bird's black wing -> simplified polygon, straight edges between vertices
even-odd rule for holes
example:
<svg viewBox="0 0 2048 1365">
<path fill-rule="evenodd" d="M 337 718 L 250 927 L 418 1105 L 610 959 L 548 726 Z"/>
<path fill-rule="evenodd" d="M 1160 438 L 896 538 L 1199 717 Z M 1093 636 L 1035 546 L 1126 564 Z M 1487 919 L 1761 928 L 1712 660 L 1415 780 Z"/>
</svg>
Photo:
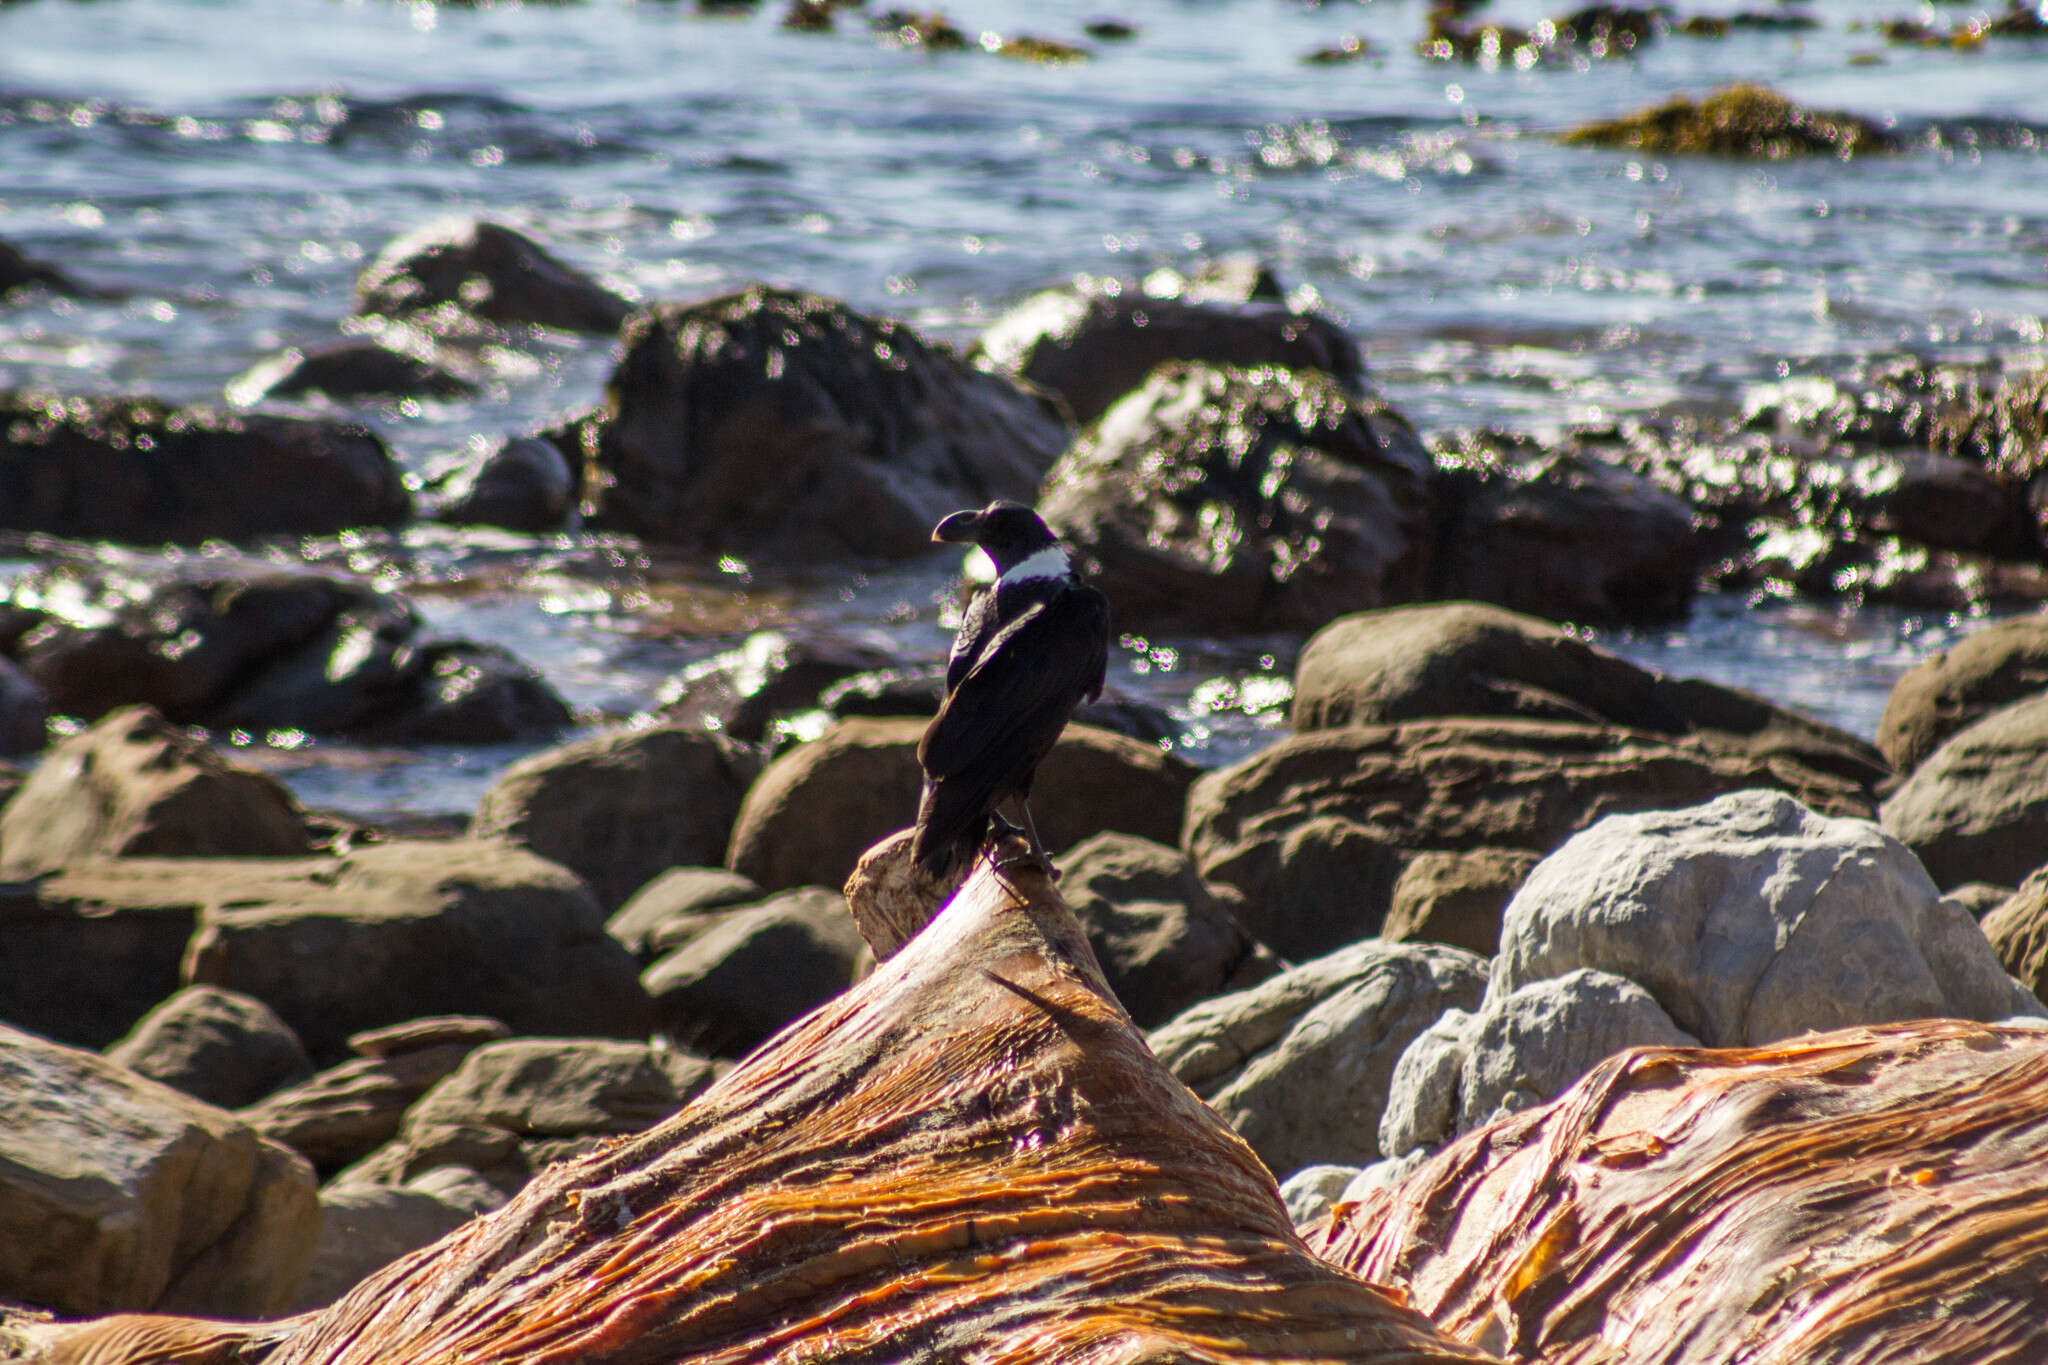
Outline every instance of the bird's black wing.
<svg viewBox="0 0 2048 1365">
<path fill-rule="evenodd" d="M 945 683 L 947 695 L 956 690 L 988 643 L 997 626 L 996 611 L 996 588 L 992 585 L 972 599 L 965 611 L 948 659 Z"/>
<path fill-rule="evenodd" d="M 953 776 L 979 761 L 989 761 L 994 771 L 1034 761 L 1056 736 L 1080 698 L 1099 695 L 1106 675 L 1109 614 L 1106 598 L 1092 587 L 1076 584 L 1042 603 L 1035 603 L 999 628 L 975 653 L 971 663 L 919 743 L 919 759 L 934 780 Z"/>
</svg>

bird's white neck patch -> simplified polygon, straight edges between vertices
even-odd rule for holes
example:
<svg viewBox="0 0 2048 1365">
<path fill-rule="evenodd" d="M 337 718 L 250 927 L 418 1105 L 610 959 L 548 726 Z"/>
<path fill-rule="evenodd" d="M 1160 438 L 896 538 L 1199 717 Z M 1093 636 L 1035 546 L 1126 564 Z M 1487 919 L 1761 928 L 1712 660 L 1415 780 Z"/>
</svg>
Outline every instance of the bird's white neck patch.
<svg viewBox="0 0 2048 1365">
<path fill-rule="evenodd" d="M 1056 546 L 1050 546 L 1031 555 L 1002 574 L 997 585 L 1012 585 L 1028 580 L 1060 578 L 1072 575 L 1071 564 L 1065 552 Z"/>
</svg>

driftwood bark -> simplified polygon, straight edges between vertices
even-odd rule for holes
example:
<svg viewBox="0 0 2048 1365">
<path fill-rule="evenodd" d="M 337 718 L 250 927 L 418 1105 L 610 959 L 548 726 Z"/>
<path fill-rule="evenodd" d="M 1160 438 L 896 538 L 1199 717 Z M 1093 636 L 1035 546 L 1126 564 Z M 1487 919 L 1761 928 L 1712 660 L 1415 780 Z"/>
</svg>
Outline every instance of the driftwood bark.
<svg viewBox="0 0 2048 1365">
<path fill-rule="evenodd" d="M 1110 993 L 1077 926 L 1047 879 L 1033 872 L 1002 878 L 984 863 L 941 914 L 866 981 L 782 1034 L 660 1128 L 544 1173 L 509 1205 L 375 1275 L 280 1347 L 271 1365 L 715 1362 L 1118 1362 L 1352 1361 L 1382 1364 L 1487 1360 L 1377 1289 L 1307 1254 L 1255 1155 L 1157 1063 Z"/>
<path fill-rule="evenodd" d="M 1399 1287 L 1444 1330 L 1516 1360 L 1556 1365 L 1850 1365 L 2035 1365 L 2048 1358 L 2048 1029 L 1934 1020 L 1806 1036 L 1758 1050 L 1637 1049 L 1609 1059 L 1554 1102 L 1465 1135 L 1390 1189 L 1336 1209 L 1308 1238 L 1321 1254 L 1367 1278 Z"/>
</svg>

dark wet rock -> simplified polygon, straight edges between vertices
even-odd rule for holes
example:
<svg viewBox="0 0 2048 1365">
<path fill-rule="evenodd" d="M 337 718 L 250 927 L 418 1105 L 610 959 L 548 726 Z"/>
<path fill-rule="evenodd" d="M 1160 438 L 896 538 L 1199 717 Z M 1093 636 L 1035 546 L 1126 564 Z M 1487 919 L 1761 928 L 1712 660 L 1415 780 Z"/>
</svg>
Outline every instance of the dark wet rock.
<svg viewBox="0 0 2048 1365">
<path fill-rule="evenodd" d="M 83 604 L 66 618 L 52 618 L 22 638 L 15 654 L 63 713 L 93 719 L 117 707 L 146 702 L 181 724 L 236 724 L 250 729 L 295 725 L 313 732 L 342 732 L 362 722 L 373 709 L 369 697 L 398 685 L 396 655 L 418 628 L 417 618 L 403 597 L 379 592 L 359 581 L 312 574 L 276 572 L 169 580 L 61 569 L 14 584 L 14 593 L 46 600 L 65 595 Z M 355 666 L 335 667 L 345 657 Z"/>
<path fill-rule="evenodd" d="M 934 717 L 945 696 L 943 665 L 934 664 L 927 667 L 886 669 L 850 676 L 825 689 L 816 700 L 819 708 L 836 720 L 857 716 Z M 1150 743 L 1178 742 L 1182 730 L 1166 710 L 1142 699 L 1107 687 L 1100 700 L 1084 703 L 1075 711 L 1075 722 Z"/>
<path fill-rule="evenodd" d="M 328 1306 L 372 1274 L 402 1256 L 434 1242 L 471 1220 L 504 1204 L 506 1196 L 474 1174 L 456 1166 L 435 1169 L 404 1185 L 336 1184 L 320 1191 L 321 1231 L 313 1259 L 290 1311 L 301 1313 Z"/>
<path fill-rule="evenodd" d="M 756 744 L 768 737 L 771 722 L 778 717 L 816 707 L 828 686 L 855 675 L 888 668 L 900 658 L 900 650 L 879 643 L 821 631 L 795 635 L 781 631 L 762 631 L 748 637 L 740 647 L 693 665 L 662 687 L 654 714 L 665 722 L 711 728 L 738 740 Z"/>
<path fill-rule="evenodd" d="M 10 243 L 0 238 L 0 300 L 19 291 L 42 289 L 54 294 L 70 297 L 91 297 L 95 292 L 55 266 L 28 256 Z"/>
<path fill-rule="evenodd" d="M 834 27 L 834 5 L 828 0 L 791 0 L 781 22 L 781 27 L 798 32 L 831 32 Z"/>
<path fill-rule="evenodd" d="M 467 379 L 431 363 L 373 343 L 347 343 L 306 351 L 292 348 L 256 366 L 229 384 L 231 400 L 247 405 L 269 398 L 290 398 L 319 393 L 338 401 L 372 397 L 416 396 L 442 398 L 472 395 L 479 387 Z"/>
<path fill-rule="evenodd" d="M 0 877 L 28 877 L 94 857 L 293 856 L 310 850 L 304 815 L 285 787 L 269 776 L 229 763 L 209 746 L 145 707 L 113 712 L 92 727 L 57 744 L 0 813 Z"/>
<path fill-rule="evenodd" d="M 511 767 L 486 793 L 470 825 L 471 837 L 515 842 L 580 874 L 607 910 L 616 907 L 669 868 L 718 864 L 723 859 L 743 795 L 760 770 L 754 753 L 721 735 L 679 725 L 600 733 L 530 757 Z"/>
<path fill-rule="evenodd" d="M 865 945 L 840 892 L 819 886 L 787 891 L 758 904 L 714 913 L 716 920 L 648 968 L 641 981 L 655 1007 L 658 1033 L 680 1048 L 705 1055 L 738 1057 L 747 1053 L 783 1027 L 851 985 Z"/>
<path fill-rule="evenodd" d="M 1861 739 L 1746 692 L 1706 680 L 1668 678 L 1575 638 L 1557 625 L 1485 605 L 1453 602 L 1388 609 L 1341 618 L 1313 636 L 1297 662 L 1291 721 L 1297 732 L 1453 716 L 1491 716 L 1615 726 L 1673 737 L 1701 733 L 1763 761 L 1779 756 L 1857 784 L 1870 798 L 1894 776 L 1883 755 Z"/>
<path fill-rule="evenodd" d="M 1854 155 L 1899 150 L 1901 142 L 1875 123 L 1850 113 L 1804 109 L 1773 90 L 1755 85 L 1734 85 L 1708 95 L 1697 102 L 1682 96 L 1647 111 L 1616 120 L 1586 124 L 1562 135 L 1565 143 L 1619 148 L 1653 154 L 1702 154 L 1775 160 L 1814 154 L 1848 159 Z"/>
<path fill-rule="evenodd" d="M 766 893 L 750 879 L 718 867 L 674 867 L 639 890 L 607 920 L 607 932 L 643 961 L 649 961 L 661 951 L 678 945 L 719 921 L 716 912 L 766 900 Z"/>
<path fill-rule="evenodd" d="M 1395 883 L 1380 936 L 1390 941 L 1429 941 L 1461 947 L 1485 957 L 1493 956 L 1499 945 L 1502 917 L 1506 906 L 1539 859 L 1537 854 L 1527 849 L 1478 848 L 1455 852 L 1424 852 L 1408 863 Z"/>
<path fill-rule="evenodd" d="M 27 881 L 0 880 L 0 1020 L 59 1041 L 96 1050 L 114 1043 L 152 1008 L 178 990 L 183 953 L 197 923 L 203 888 L 113 886 L 90 870 L 104 864 L 87 864 Z"/>
<path fill-rule="evenodd" d="M 904 48 L 932 52 L 969 50 L 972 46 L 971 40 L 942 13 L 924 14 L 893 8 L 876 16 L 870 23 L 873 29 L 883 34 L 893 43 Z"/>
<path fill-rule="evenodd" d="M 563 529 L 576 506 L 578 480 L 561 447 L 538 435 L 508 438 L 461 467 L 445 486 L 434 514 L 437 520 L 454 525 L 487 525 L 515 531 L 544 532 Z"/>
<path fill-rule="evenodd" d="M 1407 863 L 1422 852 L 1504 847 L 1545 854 L 1608 813 L 1683 806 L 1747 787 L 1778 787 L 1829 813 L 1869 816 L 1872 801 L 1865 787 L 1783 753 L 1759 756 L 1708 732 L 1673 738 L 1615 727 L 1539 721 L 1455 718 L 1327 730 L 1294 736 L 1240 764 L 1202 776 L 1190 791 L 1184 845 L 1208 882 L 1230 885 L 1245 897 L 1239 916 L 1254 935 L 1289 959 L 1300 960 L 1379 932 Z"/>
<path fill-rule="evenodd" d="M 17 665 L 0 654 L 0 756 L 14 756 L 34 753 L 43 747 L 47 739 L 48 699 L 42 688 Z"/>
<path fill-rule="evenodd" d="M 570 727 L 574 718 L 567 704 L 533 668 L 499 645 L 460 640 L 424 643 L 414 650 L 405 706 L 365 729 L 366 734 L 410 743 L 485 744 L 530 741 L 552 738 Z"/>
<path fill-rule="evenodd" d="M 338 857 L 221 869 L 222 890 L 206 905 L 186 963 L 190 980 L 239 990 L 265 1000 L 296 1029 L 316 1061 L 334 1059 L 351 1033 L 444 1012 L 496 1017 L 521 1033 L 644 1037 L 649 1016 L 633 956 L 604 933 L 604 912 L 575 873 L 507 843 L 460 840 L 375 844 Z"/>
<path fill-rule="evenodd" d="M 1355 397 L 1321 372 L 1273 369 L 1229 370 L 1171 362 L 1103 416 L 1048 476 L 1040 506 L 1050 524 L 1088 559 L 1123 628 L 1183 625 L 1208 629 L 1265 631 L 1312 628 L 1339 614 L 1419 597 L 1427 578 L 1430 458 L 1403 419 L 1380 401 Z"/>
<path fill-rule="evenodd" d="M 1438 5 L 1429 12 L 1425 36 L 1417 50 L 1427 59 L 1478 64 L 1491 69 L 1504 64 L 1522 69 L 1540 64 L 1620 57 L 1632 54 L 1656 37 L 1662 16 L 1659 10 L 1607 4 L 1586 6 L 1529 29 L 1494 22 L 1466 25 L 1457 21 L 1471 6 Z"/>
<path fill-rule="evenodd" d="M 195 985 L 176 992 L 145 1016 L 127 1036 L 106 1050 L 108 1059 L 203 1101 L 230 1109 L 253 1103 L 281 1087 L 311 1076 L 313 1066 L 296 1034 L 264 1003 L 243 994 Z"/>
<path fill-rule="evenodd" d="M 1900 772 L 1910 772 L 1945 740 L 2001 707 L 2048 691 L 2048 615 L 2034 615 L 1977 629 L 1945 651 L 1922 661 L 1899 678 L 1889 697 L 1877 733 L 1877 744 Z"/>
<path fill-rule="evenodd" d="M 2039 694 L 1993 711 L 1949 737 L 1928 755 L 1884 804 L 1881 817 L 1885 830 L 1913 849 L 1937 884 L 1947 888 L 1974 881 L 2015 884 L 2042 865 L 2048 845 L 2048 694 Z"/>
<path fill-rule="evenodd" d="M 1026 501 L 1067 442 L 1067 430 L 1047 402 L 968 365 L 898 322 L 868 318 L 819 296 L 759 287 L 701 304 L 661 306 L 633 321 L 610 385 L 611 413 L 599 433 L 595 463 L 610 483 L 595 491 L 591 524 L 665 542 L 794 556 L 806 563 L 846 555 L 899 558 L 926 553 L 931 527 L 948 512 L 1003 496 Z M 763 470 L 774 470 L 775 497 L 764 497 Z"/>
<path fill-rule="evenodd" d="M 1356 35 L 1345 35 L 1337 43 L 1310 51 L 1300 58 L 1303 63 L 1313 65 L 1338 65 L 1377 54 L 1378 50 L 1366 40 Z"/>
<path fill-rule="evenodd" d="M 484 221 L 435 224 L 389 244 L 356 282 L 358 313 L 408 318 L 436 333 L 461 335 L 472 328 L 471 318 L 502 325 L 532 324 L 574 332 L 614 334 L 633 311 L 632 305 L 510 228 Z"/>
<path fill-rule="evenodd" d="M 66 596 L 76 620 L 47 619 L 16 643 L 16 657 L 60 712 L 91 718 L 124 704 L 147 703 L 178 722 L 261 733 L 279 729 L 415 742 L 484 743 L 545 738 L 568 725 L 569 708 L 531 669 L 497 646 L 422 639 L 423 622 L 407 600 L 357 580 L 310 573 L 254 572 L 153 579 L 59 568 L 12 584 L 16 598 Z"/>
<path fill-rule="evenodd" d="M 1553 619 L 1589 624 L 1646 622 L 1683 617 L 1705 566 L 1707 545 L 1696 529 L 1693 508 L 1643 475 L 1575 451 L 1537 451 L 1529 441 L 1505 441 L 1486 433 L 1463 433 L 1438 447 L 1441 552 L 1434 573 L 1432 597 L 1477 599 Z"/>
<path fill-rule="evenodd" d="M 808 885 L 842 885 L 863 852 L 914 820 L 923 779 L 915 752 L 925 726 L 918 719 L 849 719 L 775 760 L 748 792 L 733 831 L 727 865 L 771 890 Z M 1169 843 L 1178 839 L 1185 794 L 1195 770 L 1183 760 L 1149 745 L 1083 726 L 1070 726 L 1038 771 L 1031 804 L 1038 829 L 1048 848 L 1065 848 L 1106 829 Z"/>
<path fill-rule="evenodd" d="M 997 322 L 976 342 L 976 362 L 1059 394 L 1080 426 L 1092 423 L 1119 399 L 1141 385 L 1156 366 L 1170 360 L 1199 361 L 1218 367 L 1275 366 L 1326 373 L 1349 393 L 1360 390 L 1365 366 L 1359 345 L 1333 321 L 1320 315 L 1294 312 L 1281 303 L 1262 301 L 1231 303 L 1151 296 L 1126 283 L 1115 292 L 1055 290 L 1032 297 Z"/>
<path fill-rule="evenodd" d="M 83 1051 L 0 1025 L 0 1285 L 7 1299 L 46 1307 L 70 1317 L 140 1309 L 243 1319 L 276 1315 L 289 1304 L 314 1250 L 319 1218 L 314 1174 L 302 1159 L 263 1139 L 228 1113 Z"/>
<path fill-rule="evenodd" d="M 713 1080 L 713 1067 L 703 1059 L 643 1043 L 593 1038 L 515 1038 L 480 1048 L 409 1110 L 398 1136 L 346 1173 L 337 1184 L 414 1184 L 427 1172 L 450 1167 L 468 1168 L 506 1194 L 516 1193 L 541 1166 L 595 1149 L 609 1139 L 644 1131 L 672 1115 Z"/>
<path fill-rule="evenodd" d="M 1059 40 L 1029 35 L 997 35 L 993 44 L 985 32 L 980 43 L 983 49 L 1003 58 L 1054 65 L 1085 61 L 1093 55 L 1085 48 Z"/>
<path fill-rule="evenodd" d="M 352 1057 L 240 1110 L 237 1116 L 268 1138 L 298 1152 L 324 1174 L 332 1174 L 365 1157 L 398 1134 L 407 1110 L 426 1092 L 456 1070 L 471 1053 L 491 1039 L 469 1038 L 432 1042 L 382 1055 Z"/>
<path fill-rule="evenodd" d="M 2048 501 L 2035 491 L 2048 457 L 2048 371 L 2013 371 L 1894 358 L 1873 363 L 1842 379 L 1797 379 L 1756 391 L 1742 420 L 1726 424 L 1683 417 L 1633 424 L 1619 431 L 1573 433 L 1568 442 L 1635 469 L 1694 505 L 1720 564 L 1712 575 L 1723 584 L 1960 609 L 1996 600 L 2040 601 L 2047 590 L 2041 518 Z"/>
<path fill-rule="evenodd" d="M 0 392 L 0 529 L 147 544 L 331 533 L 354 527 L 396 525 L 411 516 L 411 499 L 401 481 L 401 470 L 379 438 L 366 427 L 341 422 L 175 408 L 149 398 L 99 398 Z"/>
<path fill-rule="evenodd" d="M 1981 920 L 1981 927 L 2005 970 L 2042 1001 L 2048 1004 L 2048 870 L 2034 872 Z"/>
<path fill-rule="evenodd" d="M 1131 835 L 1104 832 L 1061 854 L 1061 892 L 1083 930 L 1118 1000 L 1141 1028 L 1157 1027 L 1202 1000 L 1229 991 L 1245 989 L 1278 972 L 1284 965 L 1237 921 L 1226 902 L 1204 883 L 1190 860 L 1176 849 Z"/>
</svg>

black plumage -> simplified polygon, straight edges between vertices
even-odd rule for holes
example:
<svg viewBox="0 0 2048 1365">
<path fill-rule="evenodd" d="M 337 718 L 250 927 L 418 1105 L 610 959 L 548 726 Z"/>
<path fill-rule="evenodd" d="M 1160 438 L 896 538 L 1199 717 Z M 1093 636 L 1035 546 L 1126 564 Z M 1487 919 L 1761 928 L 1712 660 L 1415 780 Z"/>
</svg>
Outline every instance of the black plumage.
<svg viewBox="0 0 2048 1365">
<path fill-rule="evenodd" d="M 945 700 L 917 750 L 926 775 L 913 846 L 914 859 L 929 876 L 942 877 L 979 853 L 1002 804 L 1015 800 L 1036 859 L 1049 863 L 1025 808 L 1037 767 L 1056 742 L 1080 701 L 1099 697 L 1106 675 L 1110 620 L 1107 598 L 1079 577 L 1046 524 L 1027 506 L 1000 500 L 981 510 L 949 515 L 934 531 L 934 540 L 979 544 L 999 570 L 998 581 L 969 605 L 948 661 Z"/>
</svg>

